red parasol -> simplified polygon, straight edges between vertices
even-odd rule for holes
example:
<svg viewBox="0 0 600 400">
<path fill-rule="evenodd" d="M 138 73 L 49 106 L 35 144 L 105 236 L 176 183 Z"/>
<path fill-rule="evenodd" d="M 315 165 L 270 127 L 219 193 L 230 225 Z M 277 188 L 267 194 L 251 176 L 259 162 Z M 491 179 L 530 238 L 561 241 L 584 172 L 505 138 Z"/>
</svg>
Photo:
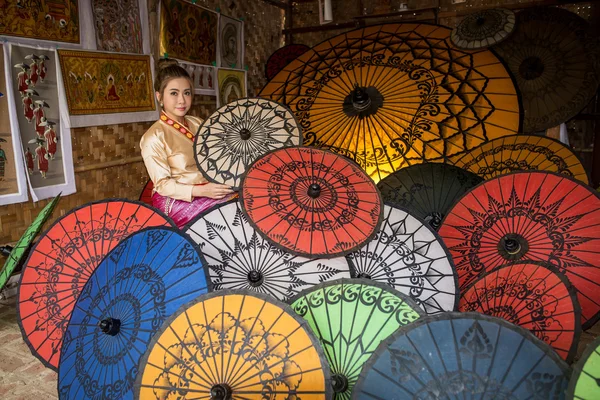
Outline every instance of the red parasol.
<svg viewBox="0 0 600 400">
<path fill-rule="evenodd" d="M 146 204 L 151 205 L 152 205 L 152 198 L 153 190 L 154 186 L 152 180 L 148 180 L 148 181 L 145 185 L 140 195 L 139 200 L 140 201 Z"/>
<path fill-rule="evenodd" d="M 375 235 L 381 222 L 383 209 L 381 196 L 373 181 L 352 161 L 327 151 L 304 147 L 293 147 L 275 150 L 258 159 L 248 170 L 242 185 L 241 199 L 243 210 L 258 231 L 270 241 L 294 254 L 311 258 L 331 258 L 347 254 L 359 248 Z"/>
<path fill-rule="evenodd" d="M 32 248 L 22 273 L 19 289 L 17 306 L 22 334 L 32 353 L 50 368 L 57 370 L 63 336 L 75 303 L 83 287 L 102 260 L 120 241 L 143 228 L 157 226 L 174 226 L 168 218 L 157 210 L 138 202 L 120 199 L 111 199 L 87 204 L 75 209 L 55 222 L 40 238 Z"/>
<path fill-rule="evenodd" d="M 459 310 L 464 312 L 473 311 L 501 318 L 527 329 L 540 339 L 551 345 L 561 357 L 570 363 L 577 352 L 577 343 L 581 333 L 579 304 L 575 292 L 570 283 L 562 274 L 547 266 L 525 263 L 500 268 L 483 276 L 463 292 L 459 305 Z"/>
<path fill-rule="evenodd" d="M 473 189 L 458 201 L 444 220 L 439 232 L 450 251 L 457 269 L 461 290 L 483 274 L 503 265 L 528 261 L 549 263 L 565 274 L 577 290 L 582 312 L 582 321 L 584 328 L 591 326 L 600 315 L 600 224 L 600 193 L 566 176 L 547 172 L 536 171 L 513 173 L 488 180 Z"/>
</svg>

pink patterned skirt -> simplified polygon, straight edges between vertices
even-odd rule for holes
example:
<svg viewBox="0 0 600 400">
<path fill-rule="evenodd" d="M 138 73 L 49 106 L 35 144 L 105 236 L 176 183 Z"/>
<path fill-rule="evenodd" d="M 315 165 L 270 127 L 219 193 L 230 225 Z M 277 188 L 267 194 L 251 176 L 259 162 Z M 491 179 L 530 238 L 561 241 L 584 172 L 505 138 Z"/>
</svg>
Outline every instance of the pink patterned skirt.
<svg viewBox="0 0 600 400">
<path fill-rule="evenodd" d="M 174 199 L 169 197 L 163 196 L 155 192 L 152 196 L 152 205 L 162 211 L 173 220 L 177 227 L 181 229 L 195 217 L 202 212 L 207 210 L 216 205 L 232 199 L 236 197 L 238 193 L 234 193 L 222 199 L 214 199 L 206 197 L 196 197 L 192 202 L 188 202 Z"/>
</svg>

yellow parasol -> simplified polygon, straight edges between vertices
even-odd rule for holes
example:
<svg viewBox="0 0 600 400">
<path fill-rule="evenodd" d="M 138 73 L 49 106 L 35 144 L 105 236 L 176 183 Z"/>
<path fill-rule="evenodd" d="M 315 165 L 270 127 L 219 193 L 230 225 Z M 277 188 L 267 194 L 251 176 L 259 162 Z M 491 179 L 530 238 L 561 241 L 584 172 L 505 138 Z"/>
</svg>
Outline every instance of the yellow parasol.
<svg viewBox="0 0 600 400">
<path fill-rule="evenodd" d="M 289 399 L 318 400 L 331 398 L 329 369 L 321 348 L 306 322 L 297 317 L 290 307 L 268 296 L 246 291 L 234 290 L 225 292 L 218 292 L 198 297 L 165 322 L 153 339 L 140 365 L 140 370 L 135 386 L 136 398 L 144 399 L 201 398 L 217 400 L 248 399 Z"/>
<path fill-rule="evenodd" d="M 500 175 L 516 171 L 524 171 L 539 170 L 559 173 L 577 179 L 586 184 L 590 182 L 580 159 L 566 146 L 559 141 L 546 137 L 534 135 L 514 135 L 500 138 L 483 144 L 472 150 L 456 162 L 456 166 L 474 173 L 486 179 L 490 179 Z"/>
<path fill-rule="evenodd" d="M 295 114 L 303 129 L 304 144 L 325 148 L 352 158 L 377 182 L 398 169 L 423 162 L 444 162 L 489 140 L 518 132 L 520 125 L 520 103 L 512 78 L 505 67 L 492 51 L 484 49 L 474 51 L 457 49 L 450 40 L 451 30 L 437 25 L 417 24 L 388 24 L 359 29 L 331 38 L 303 54 L 286 66 L 262 89 L 261 96 L 287 104 Z"/>
</svg>

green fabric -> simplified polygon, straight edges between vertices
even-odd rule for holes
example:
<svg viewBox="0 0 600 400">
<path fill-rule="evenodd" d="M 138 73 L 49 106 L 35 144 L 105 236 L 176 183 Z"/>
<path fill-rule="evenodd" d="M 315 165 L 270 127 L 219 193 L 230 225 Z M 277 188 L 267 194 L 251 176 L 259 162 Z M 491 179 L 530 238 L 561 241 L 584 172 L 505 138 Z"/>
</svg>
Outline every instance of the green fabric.
<svg viewBox="0 0 600 400">
<path fill-rule="evenodd" d="M 577 379 L 575 387 L 573 399 L 587 399 L 589 400 L 600 399 L 600 388 L 597 379 L 600 379 L 600 348 L 595 348 L 590 354 L 583 366 L 582 370 Z"/>
<path fill-rule="evenodd" d="M 25 231 L 17 243 L 0 271 L 0 290 L 2 290 L 8 281 L 12 273 L 22 260 L 24 254 L 42 228 L 44 224 L 51 215 L 53 210 L 60 198 L 60 194 L 45 206 L 32 223 Z"/>
<path fill-rule="evenodd" d="M 339 374 L 348 379 L 347 391 L 335 393 L 334 399 L 350 399 L 353 388 L 364 364 L 380 343 L 400 327 L 409 324 L 424 314 L 411 299 L 391 288 L 364 280 L 341 279 L 316 286 L 300 294 L 291 304 L 295 312 L 306 320 L 320 341 L 330 365 L 332 375 Z"/>
</svg>

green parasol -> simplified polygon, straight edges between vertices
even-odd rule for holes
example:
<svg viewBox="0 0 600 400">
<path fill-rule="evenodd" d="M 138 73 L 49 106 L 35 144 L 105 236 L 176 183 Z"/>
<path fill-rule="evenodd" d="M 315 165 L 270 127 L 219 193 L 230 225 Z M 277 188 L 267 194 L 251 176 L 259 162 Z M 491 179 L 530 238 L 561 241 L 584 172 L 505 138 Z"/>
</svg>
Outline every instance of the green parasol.
<svg viewBox="0 0 600 400">
<path fill-rule="evenodd" d="M 407 325 L 424 315 L 423 311 L 407 296 L 386 285 L 364 279 L 339 279 L 318 285 L 302 292 L 290 301 L 295 312 L 306 320 L 321 343 L 331 368 L 333 389 L 335 393 L 333 399 L 338 400 L 349 400 L 356 382 L 364 364 L 380 343 L 400 327 Z"/>
<path fill-rule="evenodd" d="M 600 336 L 587 346 L 581 357 L 574 366 L 566 396 L 566 399 L 577 399 L 592 400 L 600 398 Z"/>
<path fill-rule="evenodd" d="M 37 236 L 45 222 L 48 220 L 60 198 L 60 194 L 45 206 L 32 223 L 25 231 L 11 252 L 3 267 L 0 270 L 0 291 L 2 290 L 8 281 L 12 273 L 21 262 L 28 250 L 35 237 Z"/>
</svg>

